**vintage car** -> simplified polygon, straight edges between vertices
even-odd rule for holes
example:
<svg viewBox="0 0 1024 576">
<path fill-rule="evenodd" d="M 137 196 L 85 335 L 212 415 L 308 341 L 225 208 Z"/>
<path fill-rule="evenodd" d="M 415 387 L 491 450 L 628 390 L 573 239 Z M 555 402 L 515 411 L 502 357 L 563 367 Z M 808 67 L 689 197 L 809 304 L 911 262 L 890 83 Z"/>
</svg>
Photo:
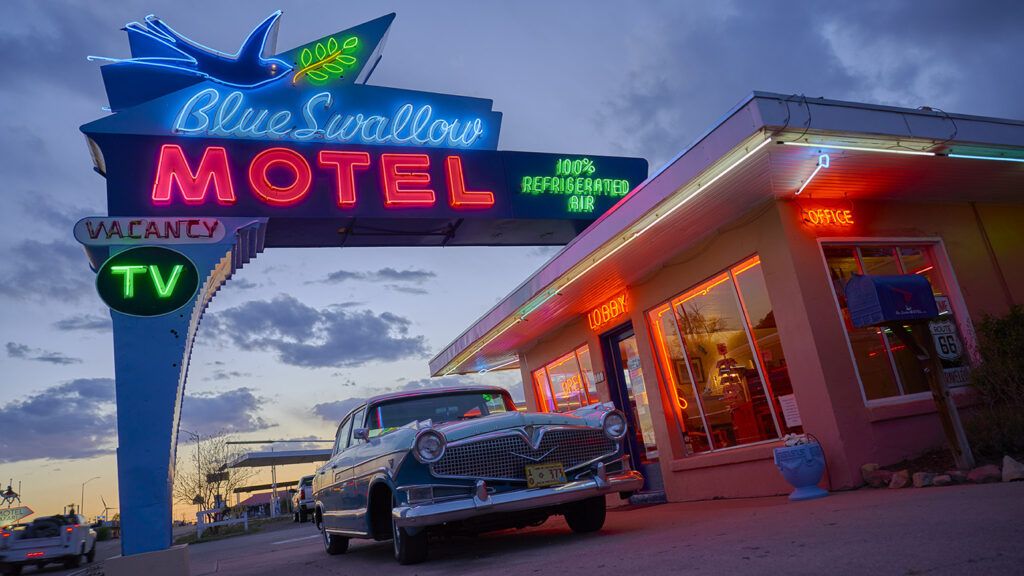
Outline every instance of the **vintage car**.
<svg viewBox="0 0 1024 576">
<path fill-rule="evenodd" d="M 314 480 L 315 520 L 328 554 L 346 553 L 349 538 L 393 539 L 395 558 L 404 565 L 426 559 L 429 533 L 445 531 L 471 533 L 541 524 L 551 515 L 563 515 L 571 529 L 579 533 L 600 530 L 605 520 L 605 495 L 618 492 L 627 495 L 641 488 L 643 477 L 630 469 L 622 448 L 628 425 L 623 414 L 608 404 L 592 405 L 570 413 L 519 413 L 506 389 L 476 386 L 415 391 L 373 397 L 347 415 L 339 426 L 332 458 L 318 470 Z"/>
</svg>

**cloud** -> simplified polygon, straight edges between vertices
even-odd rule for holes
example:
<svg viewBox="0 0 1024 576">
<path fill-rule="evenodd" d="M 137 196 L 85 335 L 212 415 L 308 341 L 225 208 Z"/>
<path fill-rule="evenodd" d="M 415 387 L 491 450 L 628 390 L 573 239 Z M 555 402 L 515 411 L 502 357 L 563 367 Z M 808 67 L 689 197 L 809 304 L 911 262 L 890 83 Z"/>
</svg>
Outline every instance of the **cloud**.
<svg viewBox="0 0 1024 576">
<path fill-rule="evenodd" d="M 350 411 L 358 406 L 367 399 L 363 397 L 356 397 L 340 400 L 315 404 L 312 410 L 317 417 L 332 423 L 339 423 Z"/>
<path fill-rule="evenodd" d="M 691 142 L 746 95 L 755 90 L 915 107 L 926 104 L 950 111 L 1018 118 L 1024 111 L 1020 98 L 1012 96 L 1024 92 L 1024 74 L 1005 72 L 991 64 L 1024 49 L 1024 38 L 1018 27 L 1024 16 L 1024 2 L 972 3 L 938 0 L 922 11 L 918 2 L 869 1 L 833 5 L 820 11 L 817 4 L 796 2 L 783 11 L 771 3 L 718 2 L 685 4 L 669 2 L 629 15 L 644 32 L 644 41 L 631 43 L 626 49 L 630 64 L 617 84 L 622 89 L 608 92 L 606 106 L 594 117 L 623 152 L 648 157 L 654 170 Z"/>
<path fill-rule="evenodd" d="M 53 326 L 58 329 L 64 331 L 85 331 L 108 332 L 112 331 L 112 322 L 109 316 L 96 315 L 92 314 L 76 314 L 54 322 Z"/>
<path fill-rule="evenodd" d="M 332 272 L 318 282 L 322 283 L 335 284 L 349 281 L 402 283 L 420 285 L 438 276 L 435 272 L 421 269 L 410 269 L 400 270 L 390 267 L 384 267 L 374 271 L 367 271 L 363 272 L 346 270 L 340 270 Z"/>
<path fill-rule="evenodd" d="M 114 410 L 114 380 L 107 378 L 75 379 L 46 389 L 23 400 L 9 402 L 0 408 L 0 420 L 3 424 L 3 432 L 0 436 L 0 462 L 12 462 L 42 458 L 51 459 L 81 459 L 112 453 L 116 444 L 116 418 Z M 75 440 L 71 441 L 69 435 L 73 435 Z"/>
<path fill-rule="evenodd" d="M 49 351 L 38 348 L 34 348 L 24 344 L 9 341 L 6 345 L 6 349 L 8 357 L 13 358 L 48 363 L 58 365 L 66 365 L 82 363 L 82 359 L 67 356 L 62 353 L 53 351 Z"/>
<path fill-rule="evenodd" d="M 202 392 L 186 396 L 182 406 L 180 427 L 202 435 L 208 435 L 218 433 L 241 433 L 261 430 L 276 426 L 264 419 L 260 414 L 264 400 L 255 394 L 252 389 L 243 387 L 218 393 L 210 392 Z"/>
<path fill-rule="evenodd" d="M 244 378 L 252 376 L 252 373 L 233 370 L 222 370 L 218 369 L 213 371 L 210 375 L 203 378 L 205 380 L 223 381 L 238 378 Z"/>
<path fill-rule="evenodd" d="M 425 295 L 429 294 L 429 291 L 425 289 L 413 286 L 390 285 L 386 285 L 386 288 L 393 291 L 413 295 Z"/>
<path fill-rule="evenodd" d="M 214 337 L 228 341 L 246 351 L 271 351 L 285 364 L 310 368 L 329 367 L 356 367 L 375 361 L 392 361 L 425 355 L 427 351 L 424 337 L 409 335 L 410 320 L 389 312 L 377 314 L 368 310 L 354 310 L 347 306 L 333 306 L 322 309 L 313 308 L 288 295 L 280 295 L 271 300 L 253 300 L 210 316 L 209 327 Z"/>
<path fill-rule="evenodd" d="M 247 279 L 243 278 L 239 278 L 237 279 L 232 279 L 230 282 L 231 289 L 235 289 L 244 290 L 251 289 L 259 287 L 259 284 Z"/>
<path fill-rule="evenodd" d="M 84 378 L 49 387 L 22 400 L 11 401 L 0 407 L 0 420 L 3 424 L 3 432 L 0 436 L 0 463 L 39 459 L 55 460 L 88 458 L 113 453 L 117 442 L 114 380 L 109 378 Z M 186 395 L 182 408 L 181 427 L 204 435 L 218 432 L 239 433 L 265 429 L 274 426 L 260 415 L 263 401 L 248 388 L 239 388 L 219 393 L 208 392 Z M 74 435 L 74 441 L 69 441 L 69 435 Z"/>
<path fill-rule="evenodd" d="M 6 265 L 0 268 L 0 294 L 23 300 L 76 302 L 86 295 L 94 294 L 93 282 L 95 277 L 90 268 L 81 246 L 70 242 L 58 240 L 43 242 L 35 240 L 24 240 L 15 244 L 5 259 Z"/>
</svg>

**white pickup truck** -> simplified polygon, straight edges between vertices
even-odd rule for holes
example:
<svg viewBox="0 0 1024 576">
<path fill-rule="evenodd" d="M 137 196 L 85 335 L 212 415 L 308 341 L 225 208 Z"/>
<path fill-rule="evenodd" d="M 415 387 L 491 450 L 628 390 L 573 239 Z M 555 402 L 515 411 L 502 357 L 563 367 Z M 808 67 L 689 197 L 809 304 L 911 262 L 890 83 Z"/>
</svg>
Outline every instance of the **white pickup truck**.
<svg viewBox="0 0 1024 576">
<path fill-rule="evenodd" d="M 82 515 L 56 515 L 37 518 L 30 523 L 13 525 L 0 529 L 0 573 L 7 575 L 19 575 L 24 565 L 35 565 L 39 571 L 45 564 L 60 563 L 69 569 L 79 565 L 83 557 L 90 563 L 95 559 L 96 533 L 86 523 Z"/>
</svg>

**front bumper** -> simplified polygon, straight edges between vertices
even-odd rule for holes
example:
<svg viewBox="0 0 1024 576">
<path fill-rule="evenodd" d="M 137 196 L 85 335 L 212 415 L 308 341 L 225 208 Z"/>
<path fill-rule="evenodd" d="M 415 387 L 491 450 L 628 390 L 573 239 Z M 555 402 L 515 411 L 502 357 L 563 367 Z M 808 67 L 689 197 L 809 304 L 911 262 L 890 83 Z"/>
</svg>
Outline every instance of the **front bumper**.
<svg viewBox="0 0 1024 576">
<path fill-rule="evenodd" d="M 478 481 L 474 497 L 435 503 L 397 506 L 391 511 L 395 525 L 402 527 L 426 527 L 488 514 L 520 511 L 559 505 L 615 492 L 629 492 L 638 490 L 643 486 L 644 478 L 637 470 L 613 474 L 600 474 L 592 478 L 547 488 L 526 489 L 496 494 L 489 494 L 483 481 Z"/>
</svg>

